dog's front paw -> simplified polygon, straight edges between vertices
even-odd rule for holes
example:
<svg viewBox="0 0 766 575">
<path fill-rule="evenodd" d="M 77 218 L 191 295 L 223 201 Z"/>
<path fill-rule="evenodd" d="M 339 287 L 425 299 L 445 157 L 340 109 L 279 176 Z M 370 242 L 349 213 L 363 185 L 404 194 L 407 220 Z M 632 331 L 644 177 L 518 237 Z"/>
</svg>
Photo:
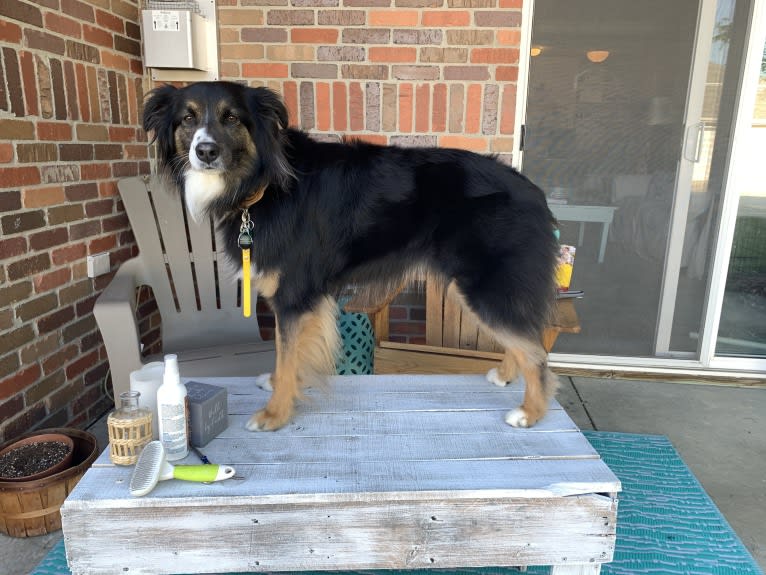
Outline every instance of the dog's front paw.
<svg viewBox="0 0 766 575">
<path fill-rule="evenodd" d="M 255 383 L 257 387 L 263 390 L 268 391 L 273 391 L 273 387 L 271 381 L 271 373 L 263 373 L 255 378 Z"/>
<path fill-rule="evenodd" d="M 495 385 L 500 387 L 504 387 L 511 382 L 504 380 L 499 377 L 498 371 L 496 368 L 492 368 L 487 372 L 486 377 L 487 381 Z"/>
<path fill-rule="evenodd" d="M 514 427 L 519 428 L 526 428 L 530 427 L 531 423 L 527 414 L 523 408 L 520 407 L 510 411 L 506 414 L 505 419 L 506 423 Z"/>
<path fill-rule="evenodd" d="M 245 427 L 250 431 L 274 431 L 284 426 L 289 420 L 289 416 L 282 416 L 272 413 L 266 408 L 255 413 L 248 421 Z"/>
</svg>

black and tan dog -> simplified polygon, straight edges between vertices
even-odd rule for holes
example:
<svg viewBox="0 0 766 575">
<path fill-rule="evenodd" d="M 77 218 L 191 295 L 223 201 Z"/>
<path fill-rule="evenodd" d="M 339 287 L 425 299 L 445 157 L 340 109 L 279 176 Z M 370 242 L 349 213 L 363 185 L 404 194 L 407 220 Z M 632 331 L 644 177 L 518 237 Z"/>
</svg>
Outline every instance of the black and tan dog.
<svg viewBox="0 0 766 575">
<path fill-rule="evenodd" d="M 250 430 L 274 430 L 288 423 L 304 383 L 332 371 L 338 343 L 335 296 L 347 285 L 369 284 L 379 295 L 417 272 L 455 282 L 463 302 L 506 350 L 502 363 L 486 375 L 490 381 L 501 386 L 523 374 L 527 386 L 523 404 L 506 415 L 510 425 L 528 427 L 543 417 L 558 382 L 549 369 L 540 338 L 555 299 L 554 271 L 557 253 L 555 222 L 541 190 L 518 172 L 489 157 L 455 149 L 387 147 L 361 143 L 320 143 L 298 130 L 289 128 L 286 107 L 271 90 L 224 82 L 204 82 L 181 88 L 163 86 L 150 93 L 144 107 L 144 126 L 157 142 L 159 163 L 181 191 L 189 212 L 197 219 L 211 214 L 218 222 L 231 258 L 242 261 L 238 238 L 243 219 L 253 222 L 253 283 L 270 304 L 276 316 L 277 365 L 271 377 L 273 393 L 266 407 L 253 415 L 248 424 Z"/>
</svg>

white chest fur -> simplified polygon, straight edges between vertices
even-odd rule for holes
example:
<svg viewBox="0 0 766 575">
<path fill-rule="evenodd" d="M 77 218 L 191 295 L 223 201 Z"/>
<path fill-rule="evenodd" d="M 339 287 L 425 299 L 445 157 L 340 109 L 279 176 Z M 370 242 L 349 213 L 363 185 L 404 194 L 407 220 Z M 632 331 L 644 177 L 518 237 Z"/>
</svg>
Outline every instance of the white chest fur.
<svg viewBox="0 0 766 575">
<path fill-rule="evenodd" d="M 184 195 L 187 209 L 196 222 L 200 222 L 204 216 L 210 202 L 216 197 L 222 194 L 225 188 L 225 182 L 223 176 L 220 172 L 211 170 L 205 171 L 189 170 L 185 175 Z"/>
</svg>

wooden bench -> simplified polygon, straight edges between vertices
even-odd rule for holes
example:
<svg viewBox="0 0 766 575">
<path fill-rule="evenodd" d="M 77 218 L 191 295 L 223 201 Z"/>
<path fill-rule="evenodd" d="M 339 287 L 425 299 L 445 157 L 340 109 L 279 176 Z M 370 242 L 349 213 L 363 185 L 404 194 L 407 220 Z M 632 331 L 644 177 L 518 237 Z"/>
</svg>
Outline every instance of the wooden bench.
<svg viewBox="0 0 766 575">
<path fill-rule="evenodd" d="M 362 300 L 353 300 L 345 306 L 345 310 L 369 313 L 373 324 L 376 342 L 374 363 L 376 374 L 401 373 L 431 374 L 436 373 L 480 373 L 497 366 L 503 355 L 503 349 L 481 329 L 475 315 L 462 307 L 454 291 L 454 284 L 445 287 L 431 280 L 425 280 L 426 324 L 426 344 L 414 344 L 389 341 L 389 306 L 398 293 L 392 294 L 388 300 L 377 305 L 366 305 Z M 542 343 L 546 351 L 550 353 L 560 333 L 579 333 L 581 328 L 575 307 L 575 298 L 557 299 L 555 313 L 551 322 L 544 330 Z"/>
<path fill-rule="evenodd" d="M 292 423 L 278 432 L 252 433 L 244 430 L 245 419 L 269 397 L 248 378 L 211 378 L 200 380 L 228 387 L 229 427 L 202 450 L 213 462 L 233 465 L 242 479 L 207 485 L 172 481 L 163 481 L 145 498 L 131 498 L 128 489 L 132 468 L 112 465 L 105 452 L 85 475 L 61 509 L 68 563 L 74 575 L 200 573 L 552 565 L 553 574 L 596 574 L 613 557 L 620 483 L 555 400 L 547 416 L 531 430 L 514 429 L 503 422 L 503 413 L 522 400 L 522 386 L 514 384 L 504 390 L 486 383 L 481 375 L 416 376 L 335 376 L 328 392 L 311 390 Z"/>
</svg>

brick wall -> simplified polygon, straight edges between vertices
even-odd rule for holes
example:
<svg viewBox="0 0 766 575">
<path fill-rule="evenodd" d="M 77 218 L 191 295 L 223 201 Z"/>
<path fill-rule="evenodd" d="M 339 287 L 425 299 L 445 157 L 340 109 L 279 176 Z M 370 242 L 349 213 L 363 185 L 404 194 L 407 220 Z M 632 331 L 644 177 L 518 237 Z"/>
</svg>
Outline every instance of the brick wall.
<svg viewBox="0 0 766 575">
<path fill-rule="evenodd" d="M 246 81 L 252 84 L 266 84 L 284 94 L 293 123 L 317 134 L 344 134 L 380 143 L 457 147 L 507 156 L 512 151 L 522 0 L 219 0 L 221 76 Z"/>
<path fill-rule="evenodd" d="M 0 231 L 0 442 L 37 426 L 83 426 L 109 408 L 103 385 L 108 369 L 104 348 L 91 311 L 95 299 L 112 275 L 91 279 L 86 275 L 86 255 L 109 251 L 112 271 L 135 252 L 135 245 L 114 184 L 121 177 L 149 171 L 145 138 L 139 127 L 139 104 L 144 89 L 136 2 L 120 0 L 46 0 L 34 3 L 18 0 L 0 1 Z"/>
<path fill-rule="evenodd" d="M 94 301 L 113 274 L 91 279 L 86 276 L 86 255 L 109 251 L 112 272 L 137 250 L 116 190 L 117 179 L 150 171 L 146 142 L 139 120 L 143 92 L 152 85 L 141 66 L 137 0 L 0 0 L 0 289 L 0 442 L 34 427 L 87 424 L 111 406 L 103 391 L 109 364 L 91 311 Z M 380 143 L 449 146 L 496 154 L 509 162 L 513 141 L 521 0 L 218 0 L 221 78 L 276 88 L 286 99 L 292 122 L 323 138 L 357 137 Z M 392 309 L 391 338 L 420 343 L 424 334 L 422 292 L 402 295 Z M 144 293 L 141 328 L 145 341 L 157 352 L 158 320 L 151 299 Z M 263 316 L 264 333 L 271 333 L 274 322 Z"/>
</svg>

